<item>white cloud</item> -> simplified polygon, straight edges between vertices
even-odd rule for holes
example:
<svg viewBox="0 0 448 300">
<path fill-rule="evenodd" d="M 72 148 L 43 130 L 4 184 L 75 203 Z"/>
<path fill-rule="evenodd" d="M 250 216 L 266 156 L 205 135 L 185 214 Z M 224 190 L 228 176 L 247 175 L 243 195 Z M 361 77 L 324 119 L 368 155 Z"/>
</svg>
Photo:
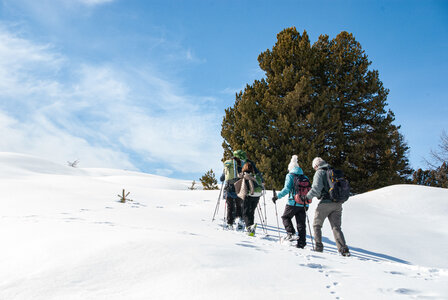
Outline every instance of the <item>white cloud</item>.
<svg viewBox="0 0 448 300">
<path fill-rule="evenodd" d="M 136 169 L 124 153 L 103 147 L 90 145 L 86 140 L 75 136 L 57 127 L 46 118 L 40 115 L 35 115 L 32 120 L 25 122 L 20 122 L 0 111 L 0 137 L 0 150 L 10 152 L 26 153 L 49 159 L 55 162 L 65 164 L 66 161 L 80 159 L 80 166 L 87 167 L 111 167 L 127 169 Z"/>
<path fill-rule="evenodd" d="M 173 171 L 169 169 L 155 169 L 155 173 L 156 175 L 168 177 L 173 174 Z"/>
<path fill-rule="evenodd" d="M 0 27 L 0 88 L 1 94 L 5 95 L 25 97 L 32 94 L 43 91 L 47 95 L 53 95 L 59 84 L 53 80 L 48 78 L 49 76 L 53 77 L 58 71 L 63 61 L 62 57 L 57 54 L 52 52 L 51 46 L 47 45 L 37 45 L 9 33 Z M 38 79 L 33 74 L 36 70 L 42 70 Z"/>
<path fill-rule="evenodd" d="M 154 163 L 154 172 L 165 174 L 172 172 L 203 172 L 219 161 L 221 153 L 219 130 L 221 115 L 212 110 L 206 97 L 196 98 L 185 94 L 174 84 L 164 79 L 147 68 L 130 68 L 126 69 L 111 65 L 96 66 L 91 64 L 72 65 L 70 59 L 58 53 L 49 45 L 40 45 L 14 35 L 0 27 L 0 137 L 0 151 L 23 152 L 61 161 L 80 159 L 82 166 L 102 166 L 134 169 L 129 156 L 137 156 L 150 165 Z"/>
<path fill-rule="evenodd" d="M 225 89 L 220 91 L 221 94 L 236 96 L 234 95 L 238 93 L 243 90 L 244 90 L 244 86 L 243 88 L 225 88 Z"/>
<path fill-rule="evenodd" d="M 76 0 L 76 1 L 89 6 L 92 6 L 104 4 L 114 2 L 114 0 Z"/>
<path fill-rule="evenodd" d="M 106 66 L 96 67 L 87 65 L 83 65 L 78 72 L 79 80 L 73 87 L 74 89 L 74 96 L 85 99 L 94 99 L 97 101 L 106 101 L 113 99 L 116 101 L 124 101 L 129 95 L 129 88 L 127 84 L 122 81 L 114 70 Z"/>
</svg>

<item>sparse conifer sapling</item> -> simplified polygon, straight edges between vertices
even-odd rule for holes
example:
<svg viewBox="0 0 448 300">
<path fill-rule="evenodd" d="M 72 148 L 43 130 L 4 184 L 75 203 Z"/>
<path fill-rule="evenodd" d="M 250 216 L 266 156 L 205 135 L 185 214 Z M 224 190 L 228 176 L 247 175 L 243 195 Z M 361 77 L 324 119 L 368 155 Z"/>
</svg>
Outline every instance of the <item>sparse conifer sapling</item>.
<svg viewBox="0 0 448 300">
<path fill-rule="evenodd" d="M 208 171 L 200 178 L 200 181 L 203 186 L 204 190 L 212 190 L 219 189 L 217 184 L 217 180 L 215 177 L 215 175 L 212 169 Z"/>
<path fill-rule="evenodd" d="M 125 203 L 127 201 L 134 201 L 131 199 L 127 198 L 130 193 L 131 192 L 126 193 L 124 188 L 122 191 L 122 195 L 116 195 L 120 198 L 120 202 L 123 203 Z"/>
</svg>

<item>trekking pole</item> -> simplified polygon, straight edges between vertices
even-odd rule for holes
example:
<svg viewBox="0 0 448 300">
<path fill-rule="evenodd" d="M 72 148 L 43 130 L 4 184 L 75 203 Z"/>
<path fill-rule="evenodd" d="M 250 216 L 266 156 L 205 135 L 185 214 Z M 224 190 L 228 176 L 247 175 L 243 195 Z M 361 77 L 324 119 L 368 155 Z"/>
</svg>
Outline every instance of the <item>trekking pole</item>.
<svg viewBox="0 0 448 300">
<path fill-rule="evenodd" d="M 308 225 L 310 236 L 311 241 L 312 245 L 312 247 L 313 251 L 315 251 L 314 242 L 313 243 L 313 238 L 312 234 L 309 220 L 305 206 L 304 205 L 304 209 Z"/>
<path fill-rule="evenodd" d="M 263 185 L 263 195 L 264 211 L 264 215 L 266 225 L 267 223 L 267 217 L 266 208 L 266 204 L 265 197 L 266 191 Z"/>
<path fill-rule="evenodd" d="M 279 226 L 278 218 L 277 207 L 276 202 L 274 202 L 275 206 L 275 210 L 277 222 L 277 227 L 278 231 L 279 241 L 281 244 L 281 239 L 280 235 Z M 274 188 L 273 190 L 273 194 L 274 198 L 276 196 L 276 192 Z"/>
<path fill-rule="evenodd" d="M 220 201 L 223 188 L 224 183 L 222 183 L 221 188 L 217 202 L 213 216 L 212 221 L 212 223 L 215 219 L 215 217 L 219 210 Z"/>
<path fill-rule="evenodd" d="M 226 221 L 227 205 L 227 200 L 226 198 L 224 212 L 223 224 L 223 228 L 224 230 L 226 225 Z"/>
<path fill-rule="evenodd" d="M 267 229 L 264 225 L 263 219 L 262 216 L 261 209 L 258 205 L 257 208 L 257 210 L 262 227 L 264 233 L 265 231 L 265 234 L 269 234 L 267 233 Z"/>
<path fill-rule="evenodd" d="M 263 212 L 262 207 L 260 201 L 257 205 L 257 209 L 259 212 L 260 218 L 264 223 L 264 224 L 268 225 L 267 224 L 265 216 L 263 216 Z"/>
</svg>

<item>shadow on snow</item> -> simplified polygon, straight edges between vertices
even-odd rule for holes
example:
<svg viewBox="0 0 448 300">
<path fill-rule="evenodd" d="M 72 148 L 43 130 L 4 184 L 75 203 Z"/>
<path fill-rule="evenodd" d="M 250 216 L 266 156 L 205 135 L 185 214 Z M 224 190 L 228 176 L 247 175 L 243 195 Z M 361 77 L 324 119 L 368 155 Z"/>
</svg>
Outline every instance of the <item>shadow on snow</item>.
<svg viewBox="0 0 448 300">
<path fill-rule="evenodd" d="M 385 254 L 364 249 L 359 247 L 355 247 L 351 245 L 348 245 L 352 256 L 362 260 L 369 260 L 378 262 L 381 261 L 393 262 L 405 264 L 411 264 L 408 261 L 395 257 Z M 282 228 L 277 228 L 276 226 L 268 225 L 263 225 L 258 222 L 258 228 L 263 232 L 268 234 L 261 239 L 278 242 L 279 240 L 278 235 L 280 231 L 280 236 L 284 236 L 287 232 Z M 323 235 L 322 240 L 324 247 L 324 251 L 334 254 L 338 254 L 336 243 Z M 308 242 L 308 246 L 311 246 L 311 239 L 310 235 L 307 235 Z"/>
</svg>

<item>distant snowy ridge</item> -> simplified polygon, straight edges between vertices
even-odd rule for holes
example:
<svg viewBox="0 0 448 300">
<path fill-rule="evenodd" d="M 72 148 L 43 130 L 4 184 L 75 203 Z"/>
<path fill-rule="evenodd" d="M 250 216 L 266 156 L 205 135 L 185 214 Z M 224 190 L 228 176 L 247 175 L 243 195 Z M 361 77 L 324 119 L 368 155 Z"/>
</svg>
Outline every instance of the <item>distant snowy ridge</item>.
<svg viewBox="0 0 448 300">
<path fill-rule="evenodd" d="M 191 186 L 193 181 L 174 179 L 161 176 L 133 171 L 113 169 L 103 168 L 91 168 L 73 167 L 66 165 L 53 162 L 46 159 L 39 158 L 31 155 L 5 152 L 0 152 L 0 169 L 5 171 L 0 173 L 0 177 L 3 176 L 9 177 L 19 175 L 24 175 L 33 173 L 40 174 L 66 175 L 77 176 L 100 177 L 104 179 L 111 177 L 110 180 L 123 180 L 124 183 L 131 179 L 131 181 L 142 181 L 150 186 L 154 188 L 178 190 L 184 190 Z M 196 181 L 196 188 L 201 188 L 200 182 Z"/>
</svg>

